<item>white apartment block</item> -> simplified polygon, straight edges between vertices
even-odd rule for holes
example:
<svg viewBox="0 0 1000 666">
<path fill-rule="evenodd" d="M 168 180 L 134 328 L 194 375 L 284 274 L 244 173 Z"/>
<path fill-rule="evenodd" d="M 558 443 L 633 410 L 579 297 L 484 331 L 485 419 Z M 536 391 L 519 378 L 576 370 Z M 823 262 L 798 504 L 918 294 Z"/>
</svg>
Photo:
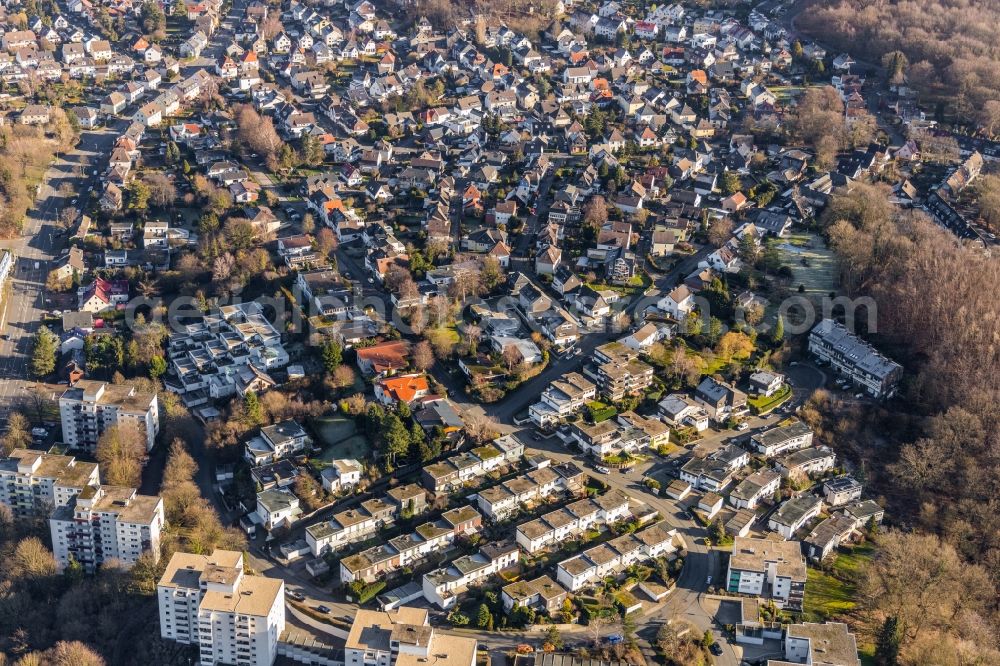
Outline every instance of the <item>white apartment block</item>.
<svg viewBox="0 0 1000 666">
<path fill-rule="evenodd" d="M 93 452 L 100 436 L 107 429 L 115 425 L 135 428 L 144 436 L 147 450 L 151 450 L 159 430 L 158 398 L 155 393 L 139 392 L 133 384 L 116 385 L 98 381 L 80 380 L 73 386 L 65 390 L 59 401 L 63 440 L 69 447 Z"/>
<path fill-rule="evenodd" d="M 529 416 L 535 425 L 545 428 L 556 424 L 564 420 L 577 411 L 583 408 L 586 403 L 595 399 L 597 394 L 597 386 L 578 373 L 572 372 L 553 382 L 543 391 L 539 401 L 529 407 Z"/>
<path fill-rule="evenodd" d="M 740 482 L 729 495 L 729 503 L 737 509 L 755 509 L 759 502 L 773 496 L 780 486 L 781 475 L 772 470 L 763 470 L 751 474 Z"/>
<path fill-rule="evenodd" d="M 54 455 L 28 449 L 14 449 L 8 458 L 0 459 L 0 503 L 8 506 L 16 517 L 23 517 L 37 512 L 49 513 L 52 509 L 69 505 L 76 496 L 86 488 L 99 483 L 99 472 L 97 464 L 79 461 L 71 456 Z"/>
<path fill-rule="evenodd" d="M 834 368 L 848 377 L 872 396 L 878 399 L 893 397 L 903 374 L 902 366 L 884 356 L 872 346 L 851 333 L 842 325 L 830 319 L 824 319 L 809 333 L 808 348 L 809 352 L 822 361 L 827 361 Z"/>
<path fill-rule="evenodd" d="M 729 592 L 774 598 L 783 606 L 801 610 L 806 579 L 806 563 L 801 551 L 801 544 L 796 541 L 776 541 L 747 537 L 735 537 L 726 580 L 726 588 Z"/>
<path fill-rule="evenodd" d="M 244 574 L 243 553 L 216 549 L 210 556 L 175 552 L 157 586 L 161 637 L 184 644 L 200 646 L 200 665 L 232 664 L 243 666 L 271 666 L 277 657 L 279 638 L 285 627 L 284 582 L 279 579 Z"/>
<path fill-rule="evenodd" d="M 819 514 L 822 508 L 822 500 L 812 495 L 803 495 L 803 496 L 787 500 L 769 517 L 768 528 L 777 532 L 785 539 L 792 539 L 796 532 Z"/>
<path fill-rule="evenodd" d="M 528 553 L 533 553 L 553 544 L 559 544 L 580 534 L 593 527 L 612 524 L 630 516 L 629 497 L 624 493 L 615 489 L 602 496 L 580 500 L 518 526 L 516 533 L 516 542 Z"/>
<path fill-rule="evenodd" d="M 767 457 L 772 457 L 811 446 L 813 439 L 813 432 L 808 425 L 800 421 L 796 421 L 790 425 L 772 428 L 752 436 L 750 442 L 757 452 Z"/>
<path fill-rule="evenodd" d="M 667 528 L 665 524 L 659 523 L 633 534 L 626 534 L 589 549 L 581 554 L 560 562 L 557 568 L 557 581 L 571 592 L 575 592 L 606 576 L 616 574 L 631 564 L 671 553 L 676 549 L 675 542 L 676 530 Z"/>
<path fill-rule="evenodd" d="M 450 564 L 425 574 L 422 580 L 422 590 L 427 601 L 446 611 L 456 605 L 459 595 L 471 586 L 517 563 L 520 551 L 516 544 L 509 542 L 494 544 L 485 544 L 476 554 L 459 557 Z"/>
<path fill-rule="evenodd" d="M 403 606 L 391 611 L 358 610 L 345 643 L 344 666 L 415 666 L 419 664 L 432 664 L 436 666 L 472 666 L 476 663 L 477 645 L 476 639 L 440 633 L 430 626 L 428 610 Z"/>
<path fill-rule="evenodd" d="M 229 397 L 243 392 L 256 375 L 287 365 L 290 359 L 283 346 L 281 335 L 267 318 L 261 305 L 255 301 L 220 307 L 218 311 L 205 316 L 201 322 L 186 326 L 184 331 L 171 335 L 168 344 L 168 355 L 173 376 L 166 380 L 166 387 L 182 396 L 186 404 L 193 406 L 215 399 Z"/>
<path fill-rule="evenodd" d="M 160 537 L 164 522 L 164 507 L 162 497 L 139 495 L 135 488 L 101 485 L 84 487 L 71 504 L 57 508 L 49 520 L 54 554 L 58 569 L 62 570 L 73 560 L 82 565 L 85 571 L 92 573 L 105 561 L 116 560 L 128 566 L 134 564 L 142 554 L 149 552 L 158 560 L 160 549 Z"/>
</svg>

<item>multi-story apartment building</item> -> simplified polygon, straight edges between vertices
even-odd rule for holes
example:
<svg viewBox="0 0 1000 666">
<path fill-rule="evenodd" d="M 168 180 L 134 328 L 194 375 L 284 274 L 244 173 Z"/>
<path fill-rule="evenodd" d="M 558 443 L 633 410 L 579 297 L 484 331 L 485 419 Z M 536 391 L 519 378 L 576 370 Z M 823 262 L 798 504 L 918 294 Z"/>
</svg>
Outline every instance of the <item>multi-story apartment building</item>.
<svg viewBox="0 0 1000 666">
<path fill-rule="evenodd" d="M 773 598 L 786 608 L 802 609 L 806 577 L 806 564 L 798 541 L 777 541 L 747 537 L 735 537 L 726 580 L 726 589 L 730 592 Z"/>
<path fill-rule="evenodd" d="M 826 361 L 873 397 L 880 399 L 892 397 L 895 393 L 903 373 L 902 366 L 884 356 L 872 346 L 851 333 L 841 324 L 831 319 L 824 319 L 812 329 L 809 335 L 808 346 L 809 352 L 822 361 Z"/>
<path fill-rule="evenodd" d="M 86 487 L 77 495 L 72 503 L 56 509 L 50 518 L 50 530 L 57 567 L 61 570 L 74 561 L 82 565 L 85 571 L 94 572 L 103 562 L 116 560 L 128 565 L 134 564 L 141 555 L 148 552 L 158 559 L 160 550 L 160 536 L 164 523 L 164 507 L 162 497 L 139 495 L 134 488 L 100 485 Z"/>
<path fill-rule="evenodd" d="M 200 665 L 233 664 L 241 666 L 269 666 L 274 663 L 278 653 L 278 640 L 285 626 L 284 582 L 280 579 L 244 574 L 243 553 L 216 549 L 210 556 L 175 552 L 157 586 L 161 637 L 184 644 L 199 646 Z"/>
<path fill-rule="evenodd" d="M 70 448 L 82 449 L 92 453 L 101 434 L 111 426 L 134 427 L 143 435 L 147 450 L 152 449 L 159 430 L 158 398 L 155 393 L 146 393 L 129 384 L 114 385 L 98 381 L 82 380 L 64 391 L 59 401 L 63 440 Z"/>
<path fill-rule="evenodd" d="M 436 666 L 475 666 L 478 642 L 473 638 L 460 637 L 437 632 L 429 623 L 429 614 L 427 610 L 403 606 L 390 611 L 357 610 L 345 643 L 344 664 L 350 666 L 410 666 L 418 664 L 432 664 Z"/>
<path fill-rule="evenodd" d="M 0 459 L 0 503 L 8 506 L 16 517 L 22 517 L 36 512 L 48 514 L 52 509 L 69 505 L 76 496 L 86 488 L 99 483 L 99 472 L 97 464 L 79 461 L 71 456 L 54 455 L 28 449 L 14 449 L 8 458 Z"/>
<path fill-rule="evenodd" d="M 738 509 L 754 509 L 761 500 L 771 497 L 780 488 L 781 475 L 772 470 L 762 470 L 749 475 L 738 484 L 729 495 L 729 503 Z"/>
<path fill-rule="evenodd" d="M 598 347 L 594 350 L 593 363 L 584 367 L 584 372 L 595 381 L 599 393 L 606 399 L 615 402 L 628 396 L 641 394 L 653 380 L 653 368 L 637 359 L 640 352 L 616 341 Z"/>
<path fill-rule="evenodd" d="M 681 480 L 688 483 L 697 488 L 714 492 L 718 492 L 729 485 L 734 474 L 749 463 L 749 454 L 742 449 L 732 444 L 727 444 L 704 458 L 692 458 L 681 467 L 679 475 Z"/>
<path fill-rule="evenodd" d="M 456 605 L 460 593 L 469 587 L 517 563 L 520 551 L 517 545 L 508 541 L 499 543 L 482 545 L 478 553 L 457 558 L 450 564 L 423 575 L 422 586 L 424 597 L 430 602 L 443 609 L 449 609 Z"/>
<path fill-rule="evenodd" d="M 637 359 L 633 359 L 622 364 L 612 361 L 597 366 L 597 384 L 602 395 L 609 401 L 617 402 L 628 396 L 640 395 L 652 382 L 654 371 L 651 366 Z"/>
<path fill-rule="evenodd" d="M 516 533 L 516 542 L 528 553 L 533 553 L 552 544 L 561 543 L 595 526 L 608 525 L 630 516 L 629 497 L 619 490 L 612 490 L 604 495 L 577 501 L 518 526 Z"/>
<path fill-rule="evenodd" d="M 757 452 L 769 457 L 780 455 L 786 452 L 811 446 L 813 439 L 813 432 L 808 425 L 799 420 L 789 425 L 769 429 L 752 436 L 750 442 Z"/>
<path fill-rule="evenodd" d="M 597 386 L 578 373 L 572 372 L 566 374 L 561 378 L 552 382 L 543 392 L 539 401 L 529 407 L 529 415 L 533 423 L 543 428 L 555 425 L 583 407 L 589 401 L 593 400 L 597 394 Z"/>
<path fill-rule="evenodd" d="M 568 591 L 575 592 L 606 576 L 615 574 L 634 563 L 668 554 L 676 549 L 674 542 L 677 530 L 671 529 L 661 522 L 638 532 L 623 535 L 589 549 L 581 554 L 560 562 L 557 568 L 557 579 Z"/>
</svg>

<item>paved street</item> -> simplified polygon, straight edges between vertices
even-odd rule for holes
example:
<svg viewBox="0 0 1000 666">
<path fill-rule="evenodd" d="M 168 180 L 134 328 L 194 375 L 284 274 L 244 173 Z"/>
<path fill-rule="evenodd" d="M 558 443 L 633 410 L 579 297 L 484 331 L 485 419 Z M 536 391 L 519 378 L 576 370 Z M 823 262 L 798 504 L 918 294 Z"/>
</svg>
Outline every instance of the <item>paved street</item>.
<svg viewBox="0 0 1000 666">
<path fill-rule="evenodd" d="M 0 341 L 0 388 L 0 414 L 4 414 L 25 390 L 28 384 L 31 340 L 47 308 L 44 291 L 46 277 L 65 242 L 65 237 L 57 236 L 59 214 L 74 198 L 87 196 L 97 180 L 92 174 L 101 158 L 108 155 L 118 132 L 108 128 L 84 132 L 76 149 L 57 158 L 45 173 L 33 206 L 26 218 L 22 235 L 18 238 L 2 242 L 0 246 L 12 251 L 17 258 L 9 282 L 10 286 L 0 310 L 0 330 L 4 336 Z"/>
</svg>

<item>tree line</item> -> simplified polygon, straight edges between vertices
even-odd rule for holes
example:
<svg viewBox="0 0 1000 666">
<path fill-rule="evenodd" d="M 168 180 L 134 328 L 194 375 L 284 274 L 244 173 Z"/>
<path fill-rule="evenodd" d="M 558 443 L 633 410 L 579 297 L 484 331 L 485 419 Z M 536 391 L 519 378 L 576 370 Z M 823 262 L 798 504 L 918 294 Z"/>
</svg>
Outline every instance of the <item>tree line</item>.
<svg viewBox="0 0 1000 666">
<path fill-rule="evenodd" d="M 1000 52 L 995 35 L 995 27 L 1000 19 L 1000 4 L 978 0 L 909 0 L 902 2 L 871 2 L 864 0 L 828 0 L 812 4 L 798 19 L 798 27 L 837 48 L 846 50 L 863 59 L 879 63 L 886 56 L 892 56 L 885 63 L 889 76 L 914 88 L 928 101 L 933 101 L 965 121 L 977 122 L 991 133 L 1000 126 Z"/>
<path fill-rule="evenodd" d="M 1000 304 L 989 285 L 1000 282 L 1000 260 L 964 243 L 917 211 L 903 211 L 889 203 L 889 186 L 857 184 L 852 191 L 835 196 L 823 217 L 828 238 L 839 259 L 842 285 L 851 296 L 871 296 L 877 307 L 876 328 L 866 336 L 905 368 L 901 397 L 883 406 L 866 407 L 844 401 L 820 390 L 803 411 L 803 418 L 816 427 L 819 439 L 860 462 L 859 471 L 887 503 L 889 514 L 905 532 L 882 539 L 873 575 L 890 576 L 879 563 L 896 557 L 907 581 L 880 580 L 863 601 L 873 609 L 869 629 L 883 631 L 884 640 L 899 635 L 899 663 L 998 663 L 997 576 L 1000 566 L 1000 419 L 1000 348 L 995 341 Z M 917 570 L 929 580 L 921 583 L 911 580 Z M 917 555 L 926 559 L 926 570 L 914 564 Z"/>
</svg>

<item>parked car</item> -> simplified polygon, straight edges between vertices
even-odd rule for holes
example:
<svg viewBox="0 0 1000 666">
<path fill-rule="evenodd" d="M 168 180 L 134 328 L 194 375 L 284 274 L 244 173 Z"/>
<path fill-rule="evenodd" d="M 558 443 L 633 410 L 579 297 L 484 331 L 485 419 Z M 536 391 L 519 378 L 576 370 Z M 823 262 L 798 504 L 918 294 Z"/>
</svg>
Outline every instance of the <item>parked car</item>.
<svg viewBox="0 0 1000 666">
<path fill-rule="evenodd" d="M 607 467 L 603 466 L 595 466 L 595 471 L 602 474 L 610 474 L 611 470 Z"/>
<path fill-rule="evenodd" d="M 320 605 L 316 606 L 316 611 L 323 613 L 327 613 L 327 614 L 331 612 L 331 608 L 325 605 Z"/>
<path fill-rule="evenodd" d="M 35 437 L 43 437 L 47 436 L 48 432 L 45 428 L 36 427 L 31 430 L 31 434 Z"/>
<path fill-rule="evenodd" d="M 305 597 L 302 593 L 288 589 L 286 589 L 286 596 L 287 596 L 298 601 L 304 601 Z"/>
<path fill-rule="evenodd" d="M 745 422 L 741 422 L 736 426 L 736 430 L 739 431 L 744 431 L 750 428 L 749 423 Z"/>
<path fill-rule="evenodd" d="M 710 650 L 713 655 L 719 656 L 723 654 L 722 646 L 717 642 L 713 642 L 710 647 Z"/>
</svg>

